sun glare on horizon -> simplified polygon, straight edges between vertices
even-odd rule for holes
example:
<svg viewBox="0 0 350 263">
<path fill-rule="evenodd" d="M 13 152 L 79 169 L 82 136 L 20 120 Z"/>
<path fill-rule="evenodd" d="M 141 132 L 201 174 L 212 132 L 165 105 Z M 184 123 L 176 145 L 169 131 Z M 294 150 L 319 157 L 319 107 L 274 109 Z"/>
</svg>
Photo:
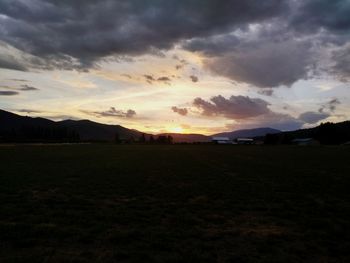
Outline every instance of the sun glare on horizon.
<svg viewBox="0 0 350 263">
<path fill-rule="evenodd" d="M 181 127 L 177 126 L 175 127 L 173 127 L 169 129 L 169 132 L 174 133 L 183 133 L 184 131 L 185 130 Z"/>
</svg>

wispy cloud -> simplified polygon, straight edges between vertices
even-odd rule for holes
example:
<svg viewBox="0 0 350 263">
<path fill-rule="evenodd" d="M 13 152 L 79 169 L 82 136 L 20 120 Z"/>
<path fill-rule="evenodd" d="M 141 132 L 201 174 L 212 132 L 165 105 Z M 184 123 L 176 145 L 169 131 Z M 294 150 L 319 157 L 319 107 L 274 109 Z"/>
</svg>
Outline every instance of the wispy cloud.
<svg viewBox="0 0 350 263">
<path fill-rule="evenodd" d="M 39 89 L 32 86 L 26 85 L 21 85 L 21 89 L 20 87 L 19 90 L 24 91 L 35 91 L 39 90 Z"/>
<path fill-rule="evenodd" d="M 136 111 L 129 109 L 125 111 L 121 110 L 117 110 L 115 107 L 111 107 L 107 110 L 103 111 L 90 111 L 82 110 L 84 113 L 98 117 L 109 117 L 126 118 L 132 118 L 136 115 Z"/>
<path fill-rule="evenodd" d="M 15 91 L 0 91 L 0 96 L 12 96 L 19 95 L 19 92 Z"/>
</svg>

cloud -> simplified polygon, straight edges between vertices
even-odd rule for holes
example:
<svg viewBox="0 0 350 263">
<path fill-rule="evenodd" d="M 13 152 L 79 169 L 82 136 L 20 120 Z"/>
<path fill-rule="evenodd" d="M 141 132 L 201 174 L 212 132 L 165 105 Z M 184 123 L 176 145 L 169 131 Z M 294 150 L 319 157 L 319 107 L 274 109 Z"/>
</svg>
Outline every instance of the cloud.
<svg viewBox="0 0 350 263">
<path fill-rule="evenodd" d="M 332 55 L 332 60 L 334 61 L 334 65 L 330 67 L 330 73 L 336 76 L 342 81 L 346 82 L 350 81 L 350 46 L 349 44 L 346 48 L 342 48 L 334 51 Z"/>
<path fill-rule="evenodd" d="M 297 7 L 295 14 L 291 19 L 291 26 L 300 31 L 305 31 L 309 32 L 324 29 L 331 32 L 341 33 L 350 29 L 350 19 L 349 15 L 350 11 L 350 2 L 346 0 L 336 0 L 332 1 L 324 0 L 307 0 L 305 1 L 296 1 Z"/>
<path fill-rule="evenodd" d="M 4 54 L 0 54 L 0 68 L 8 69 L 12 70 L 23 71 L 27 71 L 27 68 L 22 64 L 13 56 L 8 55 Z"/>
<path fill-rule="evenodd" d="M 267 114 L 255 119 L 257 127 L 269 127 L 277 129 L 284 131 L 300 129 L 304 124 L 304 122 L 299 119 L 292 116 L 288 114 L 277 113 L 275 112 L 271 112 Z"/>
<path fill-rule="evenodd" d="M 79 1 L 33 0 L 23 1 L 2 0 L 0 4 L 0 39 L 21 50 L 43 59 L 48 63 L 42 66 L 51 67 L 69 68 L 68 64 L 76 68 L 88 68 L 101 58 L 107 57 L 111 55 L 136 55 L 153 53 L 157 49 L 169 49 L 182 40 L 200 36 L 205 36 L 245 26 L 250 23 L 255 23 L 278 15 L 288 8 L 286 1 L 276 0 L 267 0 L 262 4 L 258 4 L 254 1 L 224 0 L 220 1 L 210 0 L 201 0 L 179 1 L 175 0 L 159 1 L 140 1 L 136 0 L 124 1 L 97 0 Z M 76 59 L 75 64 L 72 59 Z"/>
<path fill-rule="evenodd" d="M 149 84 L 154 84 L 152 83 L 156 81 L 160 82 L 164 82 L 168 84 L 170 84 L 171 81 L 170 77 L 164 76 L 159 77 L 157 78 L 152 75 L 151 75 L 145 74 L 147 75 L 143 75 L 146 80 Z"/>
<path fill-rule="evenodd" d="M 299 119 L 306 123 L 310 124 L 314 124 L 320 121 L 321 120 L 328 118 L 330 115 L 326 113 L 314 112 L 309 111 L 309 112 L 302 113 L 299 117 Z"/>
<path fill-rule="evenodd" d="M 162 77 L 160 77 L 156 80 L 158 81 L 165 82 L 169 82 L 172 80 L 168 77 L 164 76 Z"/>
<path fill-rule="evenodd" d="M 336 110 L 337 106 L 341 104 L 341 103 L 338 98 L 334 98 L 332 99 L 326 103 L 321 106 L 318 111 L 320 113 L 324 113 L 326 111 L 334 112 Z"/>
<path fill-rule="evenodd" d="M 207 116 L 223 116 L 227 118 L 234 119 L 242 119 L 259 116 L 270 112 L 268 107 L 269 103 L 261 99 L 257 98 L 251 98 L 247 96 L 232 96 L 228 99 L 227 99 L 220 95 L 211 98 L 210 101 L 203 100 L 202 98 L 196 98 L 193 102 L 193 106 L 200 110 L 202 115 Z"/>
<path fill-rule="evenodd" d="M 39 90 L 39 89 L 32 86 L 31 86 L 24 84 L 25 85 L 20 85 L 22 86 L 18 88 L 18 87 L 2 86 L 0 86 L 0 88 L 5 89 L 13 90 L 22 91 L 35 91 Z"/>
<path fill-rule="evenodd" d="M 75 69 L 82 71 L 98 67 L 100 62 L 112 59 L 123 59 L 146 54 L 160 55 L 164 51 L 179 47 L 194 52 L 201 52 L 205 59 L 205 67 L 215 74 L 260 87 L 290 86 L 300 79 L 312 77 L 314 68 L 324 70 L 319 49 L 331 50 L 331 44 L 340 50 L 332 57 L 334 64 L 333 70 L 328 72 L 342 79 L 349 79 L 349 51 L 343 47 L 349 42 L 350 18 L 350 4 L 348 0 L 329 1 L 325 0 L 267 0 L 263 1 L 245 0 L 196 0 L 182 1 L 174 0 L 160 1 L 156 0 L 144 1 L 132 0 L 128 1 L 96 0 L 59 1 L 53 0 L 1 0 L 0 5 L 0 40 L 19 51 L 24 56 L 18 57 L 7 55 L 0 55 L 0 67 L 24 71 L 30 68 L 71 70 Z M 175 56 L 176 63 L 175 68 L 180 70 L 187 62 Z"/>
<path fill-rule="evenodd" d="M 280 42 L 262 41 L 253 42 L 248 45 L 240 45 L 236 46 L 229 41 L 236 41 L 229 38 L 226 45 L 233 48 L 222 55 L 212 56 L 207 58 L 204 63 L 206 68 L 218 75 L 226 77 L 235 81 L 248 83 L 257 87 L 266 88 L 278 87 L 282 85 L 286 86 L 290 86 L 298 80 L 307 78 L 313 64 L 313 52 L 309 43 L 302 41 L 284 41 Z M 204 52 L 215 52 L 212 50 L 207 50 Z M 212 49 L 220 48 L 213 46 Z"/>
<path fill-rule="evenodd" d="M 189 113 L 188 112 L 187 108 L 179 108 L 175 106 L 174 106 L 170 109 L 174 110 L 172 111 L 179 114 L 180 115 L 185 116 Z"/>
<path fill-rule="evenodd" d="M 26 85 L 22 85 L 20 86 L 23 87 L 18 90 L 25 91 L 35 91 L 39 90 L 39 89 L 32 86 Z"/>
<path fill-rule="evenodd" d="M 193 75 L 190 76 L 191 81 L 195 83 L 199 81 L 198 77 Z"/>
<path fill-rule="evenodd" d="M 173 59 L 179 62 L 177 63 L 179 64 L 175 65 L 175 69 L 178 70 L 182 69 L 183 68 L 190 63 L 187 60 L 179 58 L 176 54 L 175 56 L 174 54 Z"/>
<path fill-rule="evenodd" d="M 144 75 L 144 76 L 146 80 L 149 84 L 153 84 L 151 83 L 156 80 L 152 75 Z"/>
<path fill-rule="evenodd" d="M 296 117 L 290 115 L 272 111 L 269 107 L 270 105 L 267 101 L 256 98 L 251 98 L 247 96 L 232 96 L 227 99 L 220 95 L 213 97 L 208 101 L 204 100 L 201 98 L 196 98 L 193 102 L 194 108 L 199 109 L 201 115 L 206 116 L 210 118 L 215 117 L 224 117 L 230 120 L 236 121 L 229 127 L 237 129 L 247 128 L 268 127 L 283 130 L 293 130 L 301 128 L 304 124 L 314 124 L 324 119 L 328 118 L 330 114 L 322 112 L 305 112 Z M 329 105 L 338 104 L 337 99 L 333 99 L 326 104 Z"/>
<path fill-rule="evenodd" d="M 272 96 L 273 94 L 273 89 L 262 89 L 258 91 L 259 94 L 267 96 Z"/>
<path fill-rule="evenodd" d="M 226 128 L 231 130 L 242 129 L 248 129 L 266 127 L 272 128 L 284 131 L 287 131 L 299 129 L 306 123 L 288 114 L 275 113 L 271 111 L 269 113 L 255 117 L 243 120 L 238 120 L 231 124 L 226 125 Z"/>
<path fill-rule="evenodd" d="M 344 81 L 349 79 L 350 73 L 350 48 L 344 48 L 349 41 L 350 20 L 348 15 L 350 11 L 350 2 L 346 0 L 329 1 L 323 0 L 307 0 L 305 1 L 289 1 L 289 8 L 282 15 L 254 25 L 249 25 L 243 30 L 232 31 L 224 34 L 201 38 L 193 38 L 185 42 L 184 48 L 193 52 L 199 52 L 206 57 L 205 65 L 211 72 L 231 79 L 235 81 L 244 82 L 259 87 L 267 87 L 290 86 L 299 80 L 315 77 L 321 73 L 329 73 Z M 327 69 L 323 56 L 334 49 L 331 60 L 334 64 L 331 70 Z"/>
<path fill-rule="evenodd" d="M 122 74 L 120 75 L 129 79 L 133 79 L 133 77 L 129 74 Z"/>
<path fill-rule="evenodd" d="M 135 116 L 136 115 L 136 111 L 130 109 L 128 110 L 127 111 L 125 115 L 126 118 L 131 118 Z"/>
<path fill-rule="evenodd" d="M 114 107 L 110 107 L 110 109 L 105 111 L 82 111 L 85 113 L 96 116 L 97 117 L 110 117 L 127 118 L 133 118 L 136 114 L 136 112 L 135 111 L 130 109 L 126 111 L 118 110 Z"/>
<path fill-rule="evenodd" d="M 12 96 L 19 95 L 19 92 L 15 91 L 0 91 L 0 96 Z"/>
<path fill-rule="evenodd" d="M 14 79 L 9 79 L 9 80 L 17 82 L 27 82 L 29 81 L 24 79 L 20 79 L 12 78 Z"/>
<path fill-rule="evenodd" d="M 33 113 L 42 113 L 42 111 L 35 110 L 29 109 L 15 109 L 17 110 L 13 110 L 17 112 L 30 114 Z"/>
</svg>

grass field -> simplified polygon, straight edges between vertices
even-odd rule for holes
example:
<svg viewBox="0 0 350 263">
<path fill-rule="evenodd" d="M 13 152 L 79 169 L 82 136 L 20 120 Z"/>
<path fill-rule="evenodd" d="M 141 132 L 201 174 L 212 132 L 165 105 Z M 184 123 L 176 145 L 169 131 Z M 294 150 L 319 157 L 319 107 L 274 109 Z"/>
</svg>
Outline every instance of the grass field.
<svg viewBox="0 0 350 263">
<path fill-rule="evenodd" d="M 191 145 L 148 146 L 142 145 L 62 145 L 58 146 L 0 146 L 0 262 L 226 262 L 350 262 L 350 147 L 237 146 Z"/>
</svg>

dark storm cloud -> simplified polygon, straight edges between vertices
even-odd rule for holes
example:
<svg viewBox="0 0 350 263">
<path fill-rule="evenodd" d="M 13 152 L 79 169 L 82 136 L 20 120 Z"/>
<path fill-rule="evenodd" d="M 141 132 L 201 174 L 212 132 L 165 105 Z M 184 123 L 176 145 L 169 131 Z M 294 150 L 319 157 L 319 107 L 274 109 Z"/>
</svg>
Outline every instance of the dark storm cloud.
<svg viewBox="0 0 350 263">
<path fill-rule="evenodd" d="M 0 54 L 0 68 L 8 69 L 13 70 L 23 71 L 27 71 L 27 68 L 14 57 L 9 55 Z"/>
<path fill-rule="evenodd" d="M 181 108 L 174 106 L 171 108 L 173 112 L 180 114 L 179 115 L 185 116 L 189 113 L 188 112 L 187 108 Z"/>
<path fill-rule="evenodd" d="M 290 86 L 298 80 L 310 78 L 322 72 L 328 72 L 342 80 L 349 81 L 350 71 L 350 49 L 343 46 L 349 43 L 350 35 L 350 2 L 346 0 L 327 1 L 315 0 L 289 1 L 290 9 L 282 17 L 277 17 L 249 28 L 242 32 L 212 36 L 208 38 L 195 38 L 185 42 L 184 47 L 190 51 L 203 53 L 207 58 L 205 65 L 209 70 L 216 74 L 238 81 L 252 84 L 258 87 L 265 87 Z M 328 68 L 322 65 L 321 56 L 331 46 L 335 49 L 331 61 L 335 66 Z"/>
<path fill-rule="evenodd" d="M 98 62 L 107 59 L 112 56 L 122 58 L 146 54 L 164 55 L 161 51 L 170 49 L 177 45 L 194 52 L 201 52 L 206 58 L 205 65 L 211 72 L 234 80 L 251 84 L 260 87 L 276 87 L 281 85 L 290 86 L 298 80 L 307 78 L 312 76 L 314 68 L 319 66 L 317 50 L 322 47 L 329 48 L 330 43 L 336 47 L 333 57 L 334 67 L 327 71 L 343 80 L 349 80 L 349 49 L 344 49 L 344 45 L 349 42 L 350 28 L 350 2 L 346 0 L 267 0 L 263 1 L 249 0 L 169 0 L 165 1 L 155 0 L 144 1 L 134 0 L 78 0 L 74 1 L 62 0 L 1 0 L 0 5 L 0 40 L 31 56 L 26 58 L 25 64 L 13 58 L 0 56 L 0 67 L 18 70 L 26 70 L 28 66 L 41 69 L 87 70 L 92 67 L 98 67 Z M 176 69 L 180 69 L 187 64 L 177 57 Z"/>
<path fill-rule="evenodd" d="M 296 1 L 297 13 L 292 17 L 291 25 L 299 30 L 304 31 L 315 31 L 319 30 L 323 28 L 329 31 L 338 32 L 346 31 L 350 29 L 350 2 L 347 0 L 302 0 Z"/>
<path fill-rule="evenodd" d="M 172 0 L 163 1 L 153 0 L 149 1 L 125 0 L 116 1 L 108 0 L 83 1 L 29 0 L 25 1 L 15 0 L 2 0 L 0 4 L 0 25 L 0 39 L 23 51 L 33 54 L 47 61 L 46 67 L 69 68 L 67 64 L 72 64 L 72 67 L 91 67 L 97 59 L 111 55 L 136 55 L 149 53 L 157 49 L 168 49 L 181 40 L 202 36 L 206 36 L 245 26 L 249 23 L 256 23 L 277 16 L 288 9 L 286 1 L 276 0 L 268 0 L 258 4 L 252 0 L 243 1 L 237 0 L 188 0 L 184 1 Z M 70 57 L 77 58 L 76 65 L 71 61 Z"/>
<path fill-rule="evenodd" d="M 187 42 L 185 47 L 193 51 L 197 50 L 208 57 L 204 62 L 205 67 L 216 74 L 229 78 L 235 81 L 243 82 L 255 85 L 255 86 L 264 88 L 269 87 L 275 87 L 283 85 L 289 86 L 300 79 L 306 79 L 314 64 L 314 52 L 311 44 L 306 41 L 289 39 L 287 40 L 275 40 L 265 36 L 255 36 L 255 39 L 241 39 L 238 41 L 236 36 L 217 37 L 206 39 L 198 39 Z"/>
<path fill-rule="evenodd" d="M 202 98 L 196 98 L 193 102 L 193 106 L 200 110 L 202 115 L 207 116 L 223 116 L 227 118 L 238 119 L 243 119 L 251 117 L 255 117 L 261 115 L 269 113 L 270 111 L 268 107 L 269 103 L 261 99 L 255 98 L 251 98 L 247 96 L 232 96 L 227 99 L 220 95 L 211 98 L 210 101 L 203 100 Z"/>
<path fill-rule="evenodd" d="M 110 109 L 105 111 L 81 111 L 87 114 L 93 115 L 97 117 L 111 117 L 128 118 L 133 118 L 136 114 L 136 112 L 135 111 L 130 109 L 126 111 L 118 110 L 114 107 L 110 107 Z"/>
<path fill-rule="evenodd" d="M 19 95 L 19 92 L 13 91 L 0 91 L 0 96 L 12 96 Z"/>
<path fill-rule="evenodd" d="M 335 75 L 342 81 L 346 81 L 344 82 L 350 81 L 350 45 L 348 45 L 348 46 L 342 49 L 333 52 L 332 57 L 335 62 L 335 64 L 331 67 L 330 71 Z"/>
</svg>

